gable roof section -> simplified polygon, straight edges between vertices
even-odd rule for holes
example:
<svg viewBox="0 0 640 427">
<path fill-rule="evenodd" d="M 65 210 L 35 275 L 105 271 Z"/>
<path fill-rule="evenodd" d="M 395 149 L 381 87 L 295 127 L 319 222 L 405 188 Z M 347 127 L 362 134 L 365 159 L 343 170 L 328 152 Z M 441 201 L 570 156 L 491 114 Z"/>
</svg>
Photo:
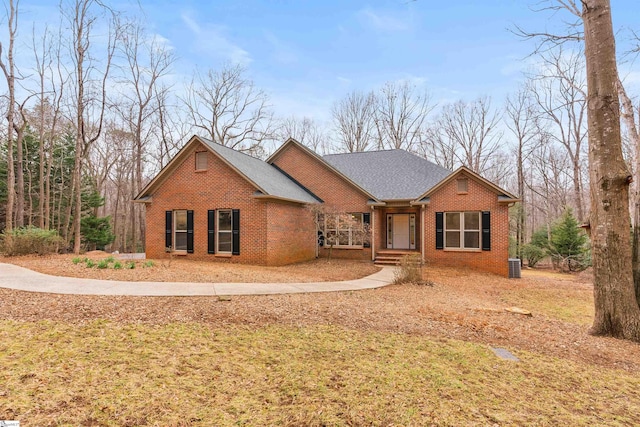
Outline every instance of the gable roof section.
<svg viewBox="0 0 640 427">
<path fill-rule="evenodd" d="M 286 150 L 289 146 L 293 145 L 299 148 L 308 155 L 318 161 L 328 169 L 350 184 L 365 195 L 370 198 L 369 203 L 373 205 L 377 205 L 380 204 L 380 200 L 375 195 L 364 188 L 357 182 L 353 180 L 331 164 L 322 157 L 309 148 L 299 142 L 293 138 L 289 137 L 285 143 L 281 146 L 267 159 L 267 163 L 273 164 L 278 156 Z"/>
<path fill-rule="evenodd" d="M 464 166 L 462 166 L 416 199 L 420 202 L 426 202 L 430 196 L 439 189 L 459 176 L 464 173 L 481 184 L 497 193 L 498 203 L 513 203 L 518 202 L 521 200 L 514 195 L 499 187 L 490 181 L 484 178 L 470 169 Z"/>
<path fill-rule="evenodd" d="M 371 151 L 352 153 L 327 155 L 323 157 L 325 161 L 380 200 L 412 200 L 416 199 L 451 174 L 451 171 L 427 160 L 401 149 L 393 150 Z"/>
<path fill-rule="evenodd" d="M 139 194 L 134 200 L 141 201 L 149 197 L 154 190 L 171 175 L 172 171 L 178 166 L 189 151 L 189 147 L 196 143 L 200 142 L 225 163 L 256 188 L 258 197 L 274 198 L 302 203 L 316 203 L 320 200 L 310 192 L 291 180 L 287 176 L 271 165 L 261 160 L 216 143 L 207 139 L 194 135 L 180 151 Z"/>
</svg>

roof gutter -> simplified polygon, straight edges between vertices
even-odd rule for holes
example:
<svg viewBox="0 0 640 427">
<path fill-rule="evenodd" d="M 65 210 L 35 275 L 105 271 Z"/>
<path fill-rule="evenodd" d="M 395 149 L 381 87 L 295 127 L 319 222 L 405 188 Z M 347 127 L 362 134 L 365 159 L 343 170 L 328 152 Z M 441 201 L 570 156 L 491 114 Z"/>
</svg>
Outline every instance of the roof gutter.
<svg viewBox="0 0 640 427">
<path fill-rule="evenodd" d="M 429 204 L 430 202 L 430 198 L 428 197 L 424 197 L 424 198 L 410 202 L 410 205 L 415 206 L 425 206 Z"/>
<path fill-rule="evenodd" d="M 135 198 L 130 202 L 134 203 L 152 203 L 152 196 L 143 196 L 145 197 Z"/>
<path fill-rule="evenodd" d="M 293 203 L 300 204 L 316 204 L 319 202 L 315 201 L 311 202 L 309 201 L 305 201 L 293 199 L 272 195 L 266 194 L 260 192 L 256 192 L 251 196 L 256 199 L 269 200 L 269 199 L 274 200 Z"/>
</svg>

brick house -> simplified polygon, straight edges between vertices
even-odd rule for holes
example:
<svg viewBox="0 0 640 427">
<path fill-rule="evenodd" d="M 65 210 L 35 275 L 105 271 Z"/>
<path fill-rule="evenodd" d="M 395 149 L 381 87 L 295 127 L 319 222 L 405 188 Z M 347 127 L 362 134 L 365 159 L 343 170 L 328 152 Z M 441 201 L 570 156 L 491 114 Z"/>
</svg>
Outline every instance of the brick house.
<svg viewBox="0 0 640 427">
<path fill-rule="evenodd" d="M 321 156 L 291 138 L 264 162 L 195 135 L 170 162 L 140 193 L 134 200 L 146 205 L 146 251 L 149 258 L 166 258 L 169 252 L 195 259 L 270 265 L 281 265 L 325 256 L 330 249 L 321 245 L 323 236 L 338 235 L 331 249 L 332 256 L 383 262 L 404 253 L 416 253 L 431 264 L 469 267 L 508 276 L 508 206 L 518 201 L 516 197 L 464 167 L 452 172 L 403 150 L 386 150 Z M 344 226 L 339 222 L 318 222 L 309 206 L 324 206 L 349 214 L 351 220 Z M 367 239 L 353 229 L 359 227 L 370 230 Z"/>
</svg>

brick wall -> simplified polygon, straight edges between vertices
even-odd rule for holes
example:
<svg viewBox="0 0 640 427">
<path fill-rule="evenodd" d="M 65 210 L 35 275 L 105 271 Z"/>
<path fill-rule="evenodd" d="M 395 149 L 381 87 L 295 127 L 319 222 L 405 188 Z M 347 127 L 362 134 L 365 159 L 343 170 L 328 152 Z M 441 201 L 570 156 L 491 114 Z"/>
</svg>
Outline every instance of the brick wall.
<svg viewBox="0 0 640 427">
<path fill-rule="evenodd" d="M 464 194 L 458 194 L 457 183 L 456 179 L 452 179 L 445 185 L 432 194 L 425 211 L 425 255 L 427 264 L 445 265 L 455 267 L 468 267 L 501 275 L 508 276 L 508 238 L 509 234 L 508 205 L 498 203 L 496 193 L 472 178 L 468 176 L 468 192 Z M 455 250 L 436 250 L 435 212 L 447 212 L 448 211 L 491 211 L 491 251 Z"/>
<path fill-rule="evenodd" d="M 148 258 L 165 258 L 169 256 L 165 251 L 165 211 L 181 209 L 194 210 L 194 253 L 184 256 L 194 259 L 269 265 L 280 265 L 312 259 L 316 252 L 316 234 L 312 216 L 308 209 L 298 204 L 254 199 L 255 188 L 211 152 L 207 154 L 208 167 L 206 171 L 195 171 L 195 151 L 206 151 L 205 146 L 195 143 L 152 195 L 153 203 L 146 204 L 147 214 L 146 250 Z M 467 194 L 458 194 L 456 178 L 452 180 L 432 194 L 425 210 L 424 223 L 420 223 L 420 209 L 406 207 L 375 208 L 375 247 L 384 249 L 386 245 L 386 213 L 416 213 L 416 251 L 420 250 L 421 227 L 424 227 L 426 261 L 432 264 L 469 267 L 508 276 L 508 206 L 497 202 L 497 193 L 469 176 Z M 344 212 L 372 212 L 367 204 L 368 197 L 329 168 L 321 161 L 294 144 L 289 144 L 272 162 L 323 200 L 326 206 Z M 435 212 L 460 211 L 482 211 L 491 210 L 491 251 L 435 250 Z M 228 256 L 207 254 L 207 213 L 208 209 L 240 209 L 240 255 Z M 332 257 L 371 260 L 371 249 L 332 249 Z M 329 248 L 319 248 L 319 256 L 328 256 Z"/>
<path fill-rule="evenodd" d="M 324 163 L 295 144 L 289 144 L 273 159 L 273 163 L 295 179 L 312 192 L 323 200 L 327 208 L 349 213 L 354 212 L 371 212 L 371 208 L 367 205 L 368 197 L 359 190 L 329 168 Z M 371 260 L 371 252 L 370 248 L 356 249 L 342 249 L 333 247 L 331 256 L 337 258 Z M 326 257 L 329 253 L 328 248 L 319 248 L 320 257 Z"/>
<path fill-rule="evenodd" d="M 207 151 L 201 144 L 194 144 L 180 163 L 152 195 L 153 201 L 146 205 L 147 232 L 146 237 L 146 252 L 148 258 L 166 258 L 170 255 L 165 252 L 165 211 L 182 209 L 194 211 L 194 254 L 178 255 L 192 259 L 255 264 L 283 264 L 312 258 L 316 255 L 314 249 L 310 250 L 308 241 L 311 237 L 305 240 L 302 236 L 301 212 L 306 214 L 306 208 L 290 204 L 278 208 L 278 204 L 252 198 L 255 188 L 214 154 L 207 152 L 207 171 L 195 171 L 195 151 Z M 211 209 L 240 209 L 240 255 L 207 254 L 207 212 Z M 286 220 L 296 222 L 293 238 L 284 239 L 292 254 L 284 257 L 282 249 L 272 255 L 268 255 L 268 243 L 274 236 L 268 237 L 269 230 L 280 235 L 276 238 L 283 237 L 275 225 L 269 228 L 267 217 L 271 216 L 271 223 L 275 223 L 278 212 L 283 213 L 283 209 L 287 211 L 292 219 Z"/>
<path fill-rule="evenodd" d="M 416 244 L 416 248 L 411 250 L 419 252 L 421 249 L 421 233 L 420 212 L 420 208 L 412 207 L 389 207 L 381 208 L 377 207 L 375 214 L 375 235 L 376 249 L 387 249 L 387 214 L 416 214 L 416 228 L 415 232 Z"/>
<path fill-rule="evenodd" d="M 267 265 L 281 265 L 313 259 L 316 255 L 316 236 L 314 220 L 311 212 L 307 209 L 298 205 L 276 202 L 268 202 L 267 207 Z"/>
</svg>

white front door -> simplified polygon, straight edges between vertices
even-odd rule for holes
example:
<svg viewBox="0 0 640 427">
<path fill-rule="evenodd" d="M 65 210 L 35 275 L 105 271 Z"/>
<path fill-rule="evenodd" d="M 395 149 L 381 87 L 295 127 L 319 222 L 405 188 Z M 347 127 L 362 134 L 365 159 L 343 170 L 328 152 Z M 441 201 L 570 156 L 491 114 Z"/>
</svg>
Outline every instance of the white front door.
<svg viewBox="0 0 640 427">
<path fill-rule="evenodd" d="M 415 238 L 416 230 L 416 214 L 387 214 L 387 249 L 416 249 L 416 244 Z"/>
<path fill-rule="evenodd" d="M 410 214 L 394 214 L 393 217 L 393 241 L 392 245 L 394 249 L 410 249 L 409 215 Z"/>
</svg>

